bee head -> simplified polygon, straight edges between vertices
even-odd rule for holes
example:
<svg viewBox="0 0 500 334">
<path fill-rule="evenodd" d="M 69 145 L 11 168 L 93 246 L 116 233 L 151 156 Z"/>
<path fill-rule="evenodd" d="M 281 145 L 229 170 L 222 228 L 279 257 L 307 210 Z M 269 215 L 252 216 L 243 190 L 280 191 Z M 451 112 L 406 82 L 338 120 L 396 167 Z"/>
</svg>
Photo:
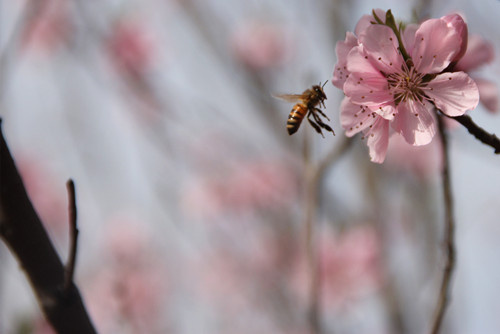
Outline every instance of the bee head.
<svg viewBox="0 0 500 334">
<path fill-rule="evenodd" d="M 329 81 L 327 80 L 322 86 L 320 81 L 320 84 L 316 85 L 313 86 L 313 90 L 320 96 L 322 100 L 326 100 L 327 98 L 325 93 L 324 92 L 323 88 L 326 84 Z"/>
</svg>

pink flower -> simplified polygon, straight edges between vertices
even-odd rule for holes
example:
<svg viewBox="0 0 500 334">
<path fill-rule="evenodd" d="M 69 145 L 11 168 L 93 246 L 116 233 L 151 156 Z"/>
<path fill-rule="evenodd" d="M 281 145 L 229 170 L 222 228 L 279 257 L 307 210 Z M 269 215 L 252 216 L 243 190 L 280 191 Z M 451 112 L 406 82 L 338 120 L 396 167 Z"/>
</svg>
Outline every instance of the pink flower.
<svg viewBox="0 0 500 334">
<path fill-rule="evenodd" d="M 347 68 L 347 57 L 352 48 L 358 45 L 358 41 L 355 35 L 351 32 L 347 32 L 346 37 L 344 41 L 339 41 L 336 46 L 336 50 L 338 62 L 337 63 L 334 70 L 332 82 L 335 87 L 342 89 L 343 86 L 349 75 Z"/>
<path fill-rule="evenodd" d="M 378 163 L 382 163 L 384 160 L 389 138 L 388 134 L 389 128 L 389 121 L 376 113 L 371 111 L 367 107 L 357 105 L 350 102 L 348 98 L 344 98 L 341 104 L 341 108 L 342 112 L 341 117 L 341 124 L 344 129 L 346 129 L 346 135 L 350 137 L 363 130 L 364 138 L 368 138 L 367 143 L 370 148 L 370 153 L 371 161 Z"/>
<path fill-rule="evenodd" d="M 476 107 L 480 98 L 476 84 L 465 72 L 442 72 L 460 55 L 463 39 L 464 27 L 455 16 L 450 24 L 443 19 L 433 19 L 423 22 L 416 30 L 413 26 L 398 37 L 390 26 L 382 24 L 371 24 L 359 33 L 357 44 L 350 49 L 345 59 L 339 55 L 339 63 L 345 62 L 343 75 L 346 80 L 342 86 L 340 76 L 334 77 L 334 83 L 337 87 L 341 86 L 346 97 L 341 106 L 341 123 L 349 137 L 362 130 L 368 138 L 371 160 L 380 163 L 384 161 L 389 141 L 389 122 L 393 130 L 401 134 L 410 145 L 425 145 L 430 143 L 436 131 L 434 108 L 450 116 L 458 116 Z M 344 42 L 340 42 L 337 49 L 340 54 L 344 54 L 347 48 L 354 43 L 351 35 Z M 405 44 L 399 45 L 398 38 Z"/>
</svg>

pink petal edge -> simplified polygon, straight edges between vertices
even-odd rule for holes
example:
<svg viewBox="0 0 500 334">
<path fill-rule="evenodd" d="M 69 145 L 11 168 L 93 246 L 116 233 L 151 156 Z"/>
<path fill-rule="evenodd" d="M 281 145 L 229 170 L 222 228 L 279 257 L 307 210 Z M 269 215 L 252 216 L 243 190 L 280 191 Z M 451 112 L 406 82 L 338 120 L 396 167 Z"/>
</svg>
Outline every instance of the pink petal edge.
<svg viewBox="0 0 500 334">
<path fill-rule="evenodd" d="M 438 109 L 449 116 L 458 116 L 463 115 L 466 111 L 475 109 L 479 101 L 479 92 L 476 83 L 465 72 L 455 72 L 451 73 L 445 73 L 437 75 L 433 80 L 429 82 L 426 91 L 426 95 L 432 99 Z"/>
</svg>

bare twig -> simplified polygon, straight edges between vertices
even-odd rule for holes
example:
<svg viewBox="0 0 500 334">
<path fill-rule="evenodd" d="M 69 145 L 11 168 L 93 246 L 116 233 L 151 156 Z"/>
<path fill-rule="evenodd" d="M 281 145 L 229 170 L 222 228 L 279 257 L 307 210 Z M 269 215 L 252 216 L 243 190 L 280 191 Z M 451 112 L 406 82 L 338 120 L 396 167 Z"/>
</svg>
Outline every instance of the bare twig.
<svg viewBox="0 0 500 334">
<path fill-rule="evenodd" d="M 64 294 L 68 296 L 73 281 L 76 259 L 78 231 L 77 224 L 77 214 L 76 199 L 75 186 L 73 180 L 69 179 L 66 184 L 68 192 L 69 206 L 70 235 L 70 246 L 67 263 L 65 269 Z"/>
<path fill-rule="evenodd" d="M 96 332 L 86 311 L 78 289 L 74 284 L 70 284 L 67 295 L 64 293 L 65 269 L 59 257 L 30 201 L 4 138 L 0 126 L 0 236 L 17 259 L 21 267 L 24 271 L 32 287 L 40 306 L 46 317 L 57 333 L 92 334 Z"/>
<path fill-rule="evenodd" d="M 490 146 L 495 149 L 494 154 L 500 154 L 500 140 L 495 134 L 491 134 L 486 131 L 473 122 L 472 118 L 466 114 L 461 116 L 453 117 L 447 116 L 447 117 L 455 120 L 464 126 L 475 138 L 479 140 L 483 143 Z M 446 116 L 445 114 L 442 115 Z"/>
<path fill-rule="evenodd" d="M 455 265 L 455 257 L 454 232 L 455 226 L 453 212 L 453 199 L 451 186 L 450 173 L 449 154 L 447 136 L 442 117 L 437 114 L 439 131 L 441 138 L 443 157 L 442 184 L 443 188 L 443 196 L 445 208 L 445 236 L 446 258 L 446 262 L 442 278 L 438 300 L 432 324 L 431 334 L 435 334 L 439 333 L 445 312 L 450 300 L 451 279 Z"/>
</svg>

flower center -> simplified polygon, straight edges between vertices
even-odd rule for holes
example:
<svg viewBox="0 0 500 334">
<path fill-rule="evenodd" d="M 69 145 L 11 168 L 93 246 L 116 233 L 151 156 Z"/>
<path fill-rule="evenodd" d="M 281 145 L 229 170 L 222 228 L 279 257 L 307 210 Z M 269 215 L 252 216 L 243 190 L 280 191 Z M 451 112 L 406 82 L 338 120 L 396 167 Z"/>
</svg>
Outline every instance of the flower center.
<svg viewBox="0 0 500 334">
<path fill-rule="evenodd" d="M 423 79 L 424 75 L 419 73 L 415 71 L 413 67 L 409 68 L 405 65 L 401 72 L 392 73 L 387 76 L 388 86 L 389 90 L 393 96 L 396 105 L 403 101 L 403 102 L 411 99 L 415 101 L 422 101 L 425 97 L 422 88 L 426 86 L 422 79 Z"/>
</svg>

